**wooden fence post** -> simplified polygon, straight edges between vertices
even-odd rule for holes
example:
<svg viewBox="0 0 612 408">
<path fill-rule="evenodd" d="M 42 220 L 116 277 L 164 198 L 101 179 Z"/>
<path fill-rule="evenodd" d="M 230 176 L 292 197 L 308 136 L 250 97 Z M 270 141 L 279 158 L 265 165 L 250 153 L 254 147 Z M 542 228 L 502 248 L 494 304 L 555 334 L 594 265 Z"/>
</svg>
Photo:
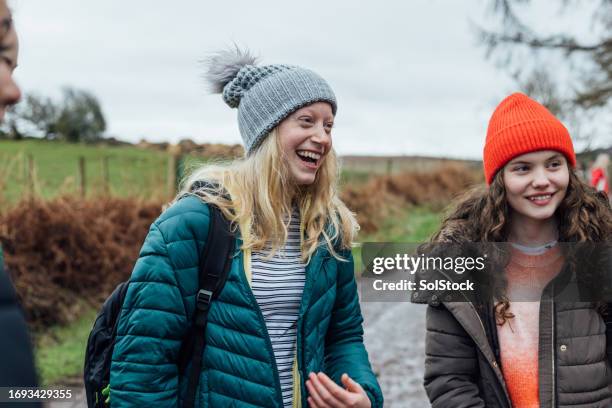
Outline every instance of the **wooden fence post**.
<svg viewBox="0 0 612 408">
<path fill-rule="evenodd" d="M 86 193 L 86 170 L 85 159 L 82 155 L 81 157 L 80 155 L 78 163 L 78 168 L 79 192 L 81 197 L 85 199 Z"/>
<path fill-rule="evenodd" d="M 109 195 L 110 193 L 110 185 L 109 164 L 109 157 L 105 155 L 102 159 L 103 190 L 105 195 Z"/>
<path fill-rule="evenodd" d="M 27 169 L 27 165 L 26 156 L 23 152 L 20 154 L 19 177 L 19 178 L 21 182 L 25 182 L 27 181 L 26 177 Z"/>
<path fill-rule="evenodd" d="M 185 175 L 186 167 L 185 169 L 186 163 L 186 155 L 181 153 L 177 155 L 176 167 L 176 171 L 175 188 L 177 192 L 181 186 L 181 182 L 182 182 Z"/>
<path fill-rule="evenodd" d="M 26 157 L 26 161 L 27 165 L 26 170 L 26 176 L 27 194 L 29 199 L 33 199 L 34 195 L 34 160 L 32 154 L 28 153 Z"/>
<path fill-rule="evenodd" d="M 174 153 L 168 154 L 168 163 L 167 168 L 168 172 L 167 177 L 167 196 L 170 197 L 174 196 L 176 193 L 177 166 L 177 160 L 178 156 Z"/>
</svg>

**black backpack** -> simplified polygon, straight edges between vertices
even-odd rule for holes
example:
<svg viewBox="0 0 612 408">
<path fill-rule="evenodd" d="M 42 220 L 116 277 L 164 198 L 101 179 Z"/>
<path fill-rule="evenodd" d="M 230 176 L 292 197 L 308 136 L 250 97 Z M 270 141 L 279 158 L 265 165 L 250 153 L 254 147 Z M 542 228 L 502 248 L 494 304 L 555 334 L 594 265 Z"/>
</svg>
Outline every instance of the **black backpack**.
<svg viewBox="0 0 612 408">
<path fill-rule="evenodd" d="M 210 221 L 207 240 L 199 262 L 199 289 L 196 299 L 196 308 L 192 326 L 182 343 L 177 364 L 180 377 L 191 360 L 192 365 L 188 378 L 188 387 L 186 396 L 183 402 L 183 407 L 194 408 L 204 346 L 204 338 L 207 316 L 211 300 L 218 296 L 222 289 L 228 274 L 235 242 L 229 223 L 216 206 L 210 204 Z M 89 336 L 86 351 L 84 369 L 84 380 L 88 407 L 105 407 L 110 390 L 109 385 L 111 361 L 120 313 L 130 282 L 121 282 L 106 300 L 98 314 Z"/>
</svg>

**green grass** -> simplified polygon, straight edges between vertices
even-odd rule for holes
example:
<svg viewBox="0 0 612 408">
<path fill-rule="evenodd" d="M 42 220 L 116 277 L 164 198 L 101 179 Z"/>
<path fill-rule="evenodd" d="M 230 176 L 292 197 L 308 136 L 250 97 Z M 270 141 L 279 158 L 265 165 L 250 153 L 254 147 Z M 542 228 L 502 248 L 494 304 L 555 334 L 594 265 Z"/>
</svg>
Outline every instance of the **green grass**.
<svg viewBox="0 0 612 408">
<path fill-rule="evenodd" d="M 36 192 L 44 198 L 51 198 L 63 193 L 75 193 L 79 191 L 79 158 L 83 157 L 85 161 L 86 192 L 88 196 L 103 193 L 105 189 L 103 170 L 103 161 L 106 156 L 108 163 L 109 193 L 120 196 L 146 196 L 165 192 L 168 169 L 168 155 L 164 152 L 145 150 L 130 146 L 99 146 L 39 140 L 26 140 L 24 141 L 0 141 L 0 198 L 10 203 L 18 201 L 28 190 L 28 157 L 32 157 L 34 165 L 34 183 Z"/>
<path fill-rule="evenodd" d="M 372 173 L 367 171 L 342 169 L 340 177 L 340 186 L 358 186 L 366 183 L 372 177 Z"/>
<path fill-rule="evenodd" d="M 384 220 L 378 231 L 372 234 L 365 234 L 359 237 L 359 242 L 402 242 L 406 243 L 423 242 L 427 240 L 435 231 L 440 224 L 442 215 L 440 211 L 436 211 L 424 206 L 420 207 L 408 207 L 402 210 L 399 216 L 392 216 Z"/>
<path fill-rule="evenodd" d="M 60 383 L 67 379 L 82 376 L 86 343 L 96 315 L 96 310 L 89 308 L 79 319 L 67 326 L 60 326 L 51 328 L 38 336 L 36 343 L 35 357 L 40 379 L 41 386 L 47 386 Z"/>
<path fill-rule="evenodd" d="M 33 181 L 35 193 L 46 200 L 62 194 L 80 193 L 79 158 L 85 158 L 86 195 L 89 197 L 105 193 L 106 189 L 103 163 L 106 158 L 108 165 L 108 192 L 114 196 L 164 197 L 168 195 L 167 179 L 168 175 L 169 155 L 165 152 L 139 148 L 132 146 L 101 146 L 30 139 L 21 141 L 0 140 L 0 203 L 14 204 L 28 193 L 31 179 Z M 364 184 L 373 173 L 355 168 L 350 170 L 344 170 L 341 175 L 342 185 L 355 185 Z M 207 162 L 207 159 L 192 155 L 187 155 L 183 166 L 184 170 L 178 177 Z M 28 177 L 30 156 L 34 165 L 34 177 Z"/>
<path fill-rule="evenodd" d="M 407 207 L 400 211 L 400 216 L 392 216 L 384 219 L 380 228 L 375 233 L 367 234 L 359 234 L 358 239 L 359 243 L 371 242 L 421 243 L 427 241 L 439 226 L 442 219 L 442 213 L 424 206 L 422 207 Z M 352 249 L 356 273 L 360 274 L 363 269 L 361 259 L 361 247 L 359 246 Z"/>
</svg>

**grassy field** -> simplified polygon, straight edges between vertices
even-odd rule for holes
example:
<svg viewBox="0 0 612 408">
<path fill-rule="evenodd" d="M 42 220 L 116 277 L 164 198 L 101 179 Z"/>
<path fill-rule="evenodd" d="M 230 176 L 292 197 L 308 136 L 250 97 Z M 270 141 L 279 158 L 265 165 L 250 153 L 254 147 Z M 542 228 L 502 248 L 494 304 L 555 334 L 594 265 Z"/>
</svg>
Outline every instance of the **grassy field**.
<svg viewBox="0 0 612 408">
<path fill-rule="evenodd" d="M 426 241 L 440 224 L 442 214 L 427 207 L 406 207 L 398 217 L 390 217 L 384 220 L 378 231 L 372 234 L 364 235 L 359 237 L 359 242 L 396 242 L 409 243 L 422 242 Z"/>
<path fill-rule="evenodd" d="M 431 209 L 427 207 L 407 207 L 397 216 L 388 218 L 384 220 L 381 228 L 376 232 L 372 234 L 362 234 L 358 237 L 360 245 L 367 242 L 386 242 L 409 243 L 416 243 L 425 242 L 433 233 L 439 225 L 441 221 L 442 213 Z M 361 258 L 361 246 L 359 245 L 353 249 L 353 253 L 356 274 L 360 275 L 363 270 Z"/>
<path fill-rule="evenodd" d="M 67 380 L 73 379 L 81 376 L 83 365 L 86 342 L 96 314 L 96 310 L 90 309 L 79 319 L 66 327 L 55 327 L 39 336 L 37 343 L 36 359 L 41 383 L 46 386 L 54 384 L 65 384 Z M 441 214 L 424 207 L 406 208 L 399 217 L 394 217 L 384 220 L 383 226 L 377 233 L 359 237 L 359 242 L 421 242 L 427 239 L 439 224 Z M 356 247 L 353 252 L 355 260 L 356 271 L 361 271 L 360 248 Z"/>
<path fill-rule="evenodd" d="M 132 146 L 98 146 L 39 140 L 9 141 L 2 140 L 0 144 L 0 206 L 4 203 L 15 203 L 29 191 L 32 184 L 36 194 L 44 198 L 50 198 L 63 194 L 80 192 L 79 158 L 83 158 L 85 162 L 86 195 L 90 196 L 107 192 L 116 196 L 167 197 L 172 195 L 168 188 L 169 156 L 166 152 L 149 149 L 142 149 Z M 342 185 L 355 185 L 365 183 L 372 175 L 395 173 L 401 171 L 427 170 L 445 163 L 458 162 L 457 160 L 407 156 L 389 157 L 346 156 L 341 158 L 342 166 Z M 206 161 L 201 157 L 187 156 L 183 168 L 190 169 Z M 30 159 L 33 165 L 32 176 L 29 176 Z M 105 160 L 109 171 L 105 177 L 104 164 Z"/>
<path fill-rule="evenodd" d="M 103 166 L 104 157 L 108 162 L 109 193 L 120 196 L 144 196 L 152 194 L 165 194 L 168 171 L 168 155 L 164 152 L 145 150 L 130 146 L 93 146 L 36 140 L 24 141 L 0 141 L 0 201 L 11 203 L 18 201 L 27 191 L 30 180 L 34 185 L 35 192 L 44 198 L 49 198 L 65 193 L 75 193 L 79 191 L 79 158 L 85 158 L 86 195 L 103 194 L 105 188 Z M 33 158 L 33 176 L 29 177 L 29 157 Z"/>
<path fill-rule="evenodd" d="M 428 171 L 444 165 L 460 163 L 469 166 L 477 167 L 482 166 L 480 162 L 472 160 L 451 159 L 443 158 L 419 156 L 341 156 L 342 168 L 350 172 L 358 172 L 368 174 L 386 174 L 415 171 Z"/>
</svg>

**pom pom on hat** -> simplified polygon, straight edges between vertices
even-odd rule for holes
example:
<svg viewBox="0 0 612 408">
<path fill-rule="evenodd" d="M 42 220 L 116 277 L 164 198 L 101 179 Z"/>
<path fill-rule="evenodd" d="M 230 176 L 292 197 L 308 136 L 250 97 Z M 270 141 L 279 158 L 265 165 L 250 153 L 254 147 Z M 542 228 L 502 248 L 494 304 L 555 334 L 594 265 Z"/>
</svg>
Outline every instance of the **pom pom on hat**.
<svg viewBox="0 0 612 408">
<path fill-rule="evenodd" d="M 257 62 L 257 58 L 251 55 L 248 49 L 242 50 L 235 44 L 233 49 L 221 50 L 207 58 L 205 62 L 207 66 L 207 70 L 204 76 L 205 80 L 209 83 L 212 93 L 222 93 L 226 85 L 234 79 L 242 68 L 249 65 L 254 66 Z"/>
<path fill-rule="evenodd" d="M 484 171 L 487 184 L 491 183 L 496 173 L 515 157 L 523 154 L 541 150 L 553 150 L 561 152 L 567 158 L 569 166 L 574 167 L 576 163 L 576 159 L 571 138 L 567 129 L 551 112 L 542 105 L 522 93 L 514 93 L 503 100 L 494 111 L 489 122 L 483 155 Z"/>
</svg>

